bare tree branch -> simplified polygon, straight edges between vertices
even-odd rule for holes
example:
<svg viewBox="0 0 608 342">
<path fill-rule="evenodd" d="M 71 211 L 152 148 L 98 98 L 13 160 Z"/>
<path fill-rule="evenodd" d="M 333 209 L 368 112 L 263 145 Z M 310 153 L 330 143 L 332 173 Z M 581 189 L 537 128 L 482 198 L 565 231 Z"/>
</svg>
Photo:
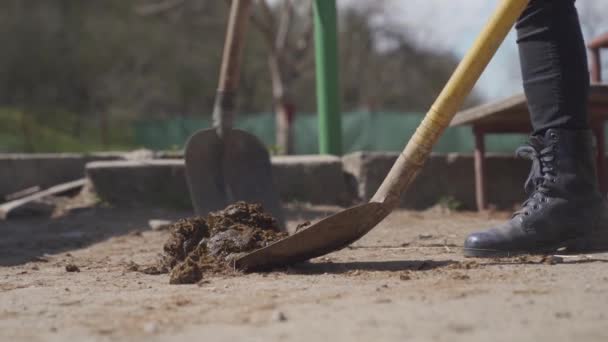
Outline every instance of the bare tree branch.
<svg viewBox="0 0 608 342">
<path fill-rule="evenodd" d="M 301 72 L 311 66 L 314 60 L 311 56 L 313 55 L 307 53 L 310 49 L 312 45 L 314 33 L 313 10 L 312 2 L 309 2 L 309 4 L 305 18 L 307 18 L 307 22 L 299 40 L 297 42 L 293 55 L 296 60 L 291 62 L 294 68 L 297 72 Z"/>
<path fill-rule="evenodd" d="M 291 0 L 284 0 L 281 9 L 278 22 L 278 26 L 275 43 L 275 51 L 281 52 L 285 50 L 285 48 L 292 23 L 294 9 L 293 4 Z"/>
</svg>

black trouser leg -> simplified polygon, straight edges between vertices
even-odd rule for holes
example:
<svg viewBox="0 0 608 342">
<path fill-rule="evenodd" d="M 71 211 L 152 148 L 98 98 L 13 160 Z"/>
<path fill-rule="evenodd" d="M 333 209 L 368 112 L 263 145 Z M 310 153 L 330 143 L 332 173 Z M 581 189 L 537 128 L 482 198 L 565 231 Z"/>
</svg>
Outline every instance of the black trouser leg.
<svg viewBox="0 0 608 342">
<path fill-rule="evenodd" d="M 575 0 L 532 0 L 516 25 L 524 88 L 530 109 L 532 126 L 535 134 L 542 134 L 549 128 L 574 129 L 588 129 L 588 112 L 587 105 L 589 86 L 589 78 L 586 52 L 576 9 L 574 5 Z"/>
</svg>

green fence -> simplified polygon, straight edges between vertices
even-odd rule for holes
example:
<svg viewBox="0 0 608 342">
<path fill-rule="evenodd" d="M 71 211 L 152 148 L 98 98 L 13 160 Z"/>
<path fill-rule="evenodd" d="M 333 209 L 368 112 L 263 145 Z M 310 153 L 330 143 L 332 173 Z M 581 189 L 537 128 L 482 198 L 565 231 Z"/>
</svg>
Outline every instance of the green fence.
<svg viewBox="0 0 608 342">
<path fill-rule="evenodd" d="M 423 114 L 399 113 L 382 113 L 355 112 L 342 114 L 343 150 L 345 154 L 356 151 L 400 151 L 413 133 L 422 119 Z M 169 120 L 149 120 L 136 122 L 134 128 L 135 140 L 138 145 L 155 150 L 178 149 L 182 147 L 189 136 L 198 129 L 210 127 L 210 119 L 174 118 Z M 295 149 L 297 154 L 318 154 L 317 119 L 315 115 L 301 115 L 296 118 L 295 125 Z M 236 126 L 257 136 L 270 148 L 275 145 L 275 128 L 274 115 L 269 113 L 263 113 L 242 117 L 237 122 Z M 435 147 L 435 151 L 443 153 L 454 152 L 460 152 L 465 153 L 473 151 L 474 142 L 471 130 L 467 127 L 449 128 Z M 511 153 L 526 140 L 524 135 L 491 135 L 487 137 L 486 148 L 488 152 L 506 152 Z"/>
</svg>

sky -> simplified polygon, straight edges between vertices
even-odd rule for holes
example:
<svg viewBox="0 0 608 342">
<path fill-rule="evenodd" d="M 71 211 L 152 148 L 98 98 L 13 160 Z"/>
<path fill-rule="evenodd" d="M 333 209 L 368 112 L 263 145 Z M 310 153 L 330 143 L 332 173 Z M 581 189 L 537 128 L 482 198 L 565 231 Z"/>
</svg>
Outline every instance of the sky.
<svg viewBox="0 0 608 342">
<path fill-rule="evenodd" d="M 403 26 L 413 37 L 424 45 L 437 46 L 441 49 L 451 51 L 459 57 L 463 57 L 494 10 L 498 2 L 497 0 L 408 0 L 406 1 L 390 1 L 388 5 L 391 9 L 390 13 L 399 13 L 391 16 L 390 21 Z M 519 63 L 514 29 L 507 38 L 478 82 L 475 91 L 490 99 L 505 97 L 521 91 L 521 78 L 519 72 Z"/>
<path fill-rule="evenodd" d="M 451 52 L 460 58 L 465 54 L 495 9 L 500 0 L 384 0 L 385 8 L 384 20 L 409 34 L 422 45 Z M 519 60 L 514 30 L 512 30 L 477 84 L 475 91 L 487 100 L 500 99 L 521 91 L 521 78 L 519 68 Z M 608 30 L 600 15 L 606 13 L 606 23 L 608 23 L 608 0 L 578 0 L 577 4 L 586 38 L 592 37 L 604 29 Z M 338 6 L 364 6 L 375 0 L 338 0 Z"/>
</svg>

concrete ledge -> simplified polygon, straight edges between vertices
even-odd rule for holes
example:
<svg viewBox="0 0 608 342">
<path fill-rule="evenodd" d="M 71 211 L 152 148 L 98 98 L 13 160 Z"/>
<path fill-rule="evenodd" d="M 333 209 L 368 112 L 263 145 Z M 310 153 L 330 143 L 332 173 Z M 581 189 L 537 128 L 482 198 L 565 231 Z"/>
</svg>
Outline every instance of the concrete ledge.
<svg viewBox="0 0 608 342">
<path fill-rule="evenodd" d="M 89 162 L 97 160 L 113 160 L 120 159 L 123 154 L 115 153 L 105 153 L 103 154 L 0 154 L 0 202 L 3 202 L 4 197 L 9 194 L 34 186 L 39 186 L 44 189 L 59 184 L 78 179 L 83 177 L 85 165 Z"/>
<path fill-rule="evenodd" d="M 131 153 L 77 154 L 50 154 L 36 155 L 20 154 L 0 155 L 0 196 L 38 185 L 44 188 L 83 177 L 85 169 L 101 198 L 111 203 L 122 204 L 142 203 L 165 206 L 191 207 L 185 179 L 184 164 L 182 159 L 146 159 L 158 157 L 143 150 Z M 318 204 L 334 204 L 347 205 L 368 200 L 372 197 L 397 157 L 398 153 L 380 153 L 358 152 L 340 158 L 332 156 L 298 156 L 276 157 L 272 159 L 275 182 L 283 202 L 297 201 Z M 432 156 L 403 198 L 402 205 L 408 208 L 420 209 L 435 205 L 443 199 L 452 198 L 461 203 L 464 209 L 475 209 L 474 167 L 472 155 L 449 154 Z M 487 159 L 487 186 L 489 203 L 503 209 L 509 209 L 524 198 L 523 185 L 529 171 L 529 162 L 510 155 L 490 155 Z"/>
<path fill-rule="evenodd" d="M 111 161 L 93 162 L 86 165 L 86 175 L 90 179 L 97 194 L 102 200 L 115 205 L 131 205 L 136 204 L 157 205 L 166 207 L 187 208 L 191 206 L 188 189 L 185 178 L 184 160 L 145 160 L 143 161 Z"/>
<path fill-rule="evenodd" d="M 86 172 L 101 199 L 114 204 L 133 204 L 140 203 L 165 206 L 190 208 L 191 204 L 185 178 L 185 168 L 183 160 L 164 159 L 162 160 L 93 162 L 86 165 Z M 282 201 L 287 202 L 299 201 L 316 204 L 349 204 L 353 198 L 352 192 L 347 185 L 340 158 L 331 156 L 290 156 L 272 158 L 274 180 Z"/>
<path fill-rule="evenodd" d="M 285 156 L 272 158 L 273 170 L 273 176 L 281 198 L 285 202 L 299 201 L 317 204 L 339 204 L 346 205 L 352 203 L 354 197 L 354 193 L 347 177 L 343 170 L 341 158 L 332 156 L 307 155 L 309 156 Z"/>
<path fill-rule="evenodd" d="M 475 209 L 474 161 L 472 155 L 449 154 L 447 155 L 432 155 L 414 182 L 402 198 L 402 206 L 407 208 L 422 209 L 435 205 L 443 199 L 451 197 L 462 204 L 463 209 Z M 487 158 L 487 197 L 490 204 L 503 209 L 509 209 L 524 198 L 523 185 L 529 171 L 529 161 L 518 159 L 513 156 L 489 154 Z M 377 153 L 359 152 L 344 156 L 343 161 L 345 171 L 352 174 L 358 182 L 356 190 L 359 200 L 368 201 L 378 188 L 398 156 L 398 153 Z"/>
</svg>

